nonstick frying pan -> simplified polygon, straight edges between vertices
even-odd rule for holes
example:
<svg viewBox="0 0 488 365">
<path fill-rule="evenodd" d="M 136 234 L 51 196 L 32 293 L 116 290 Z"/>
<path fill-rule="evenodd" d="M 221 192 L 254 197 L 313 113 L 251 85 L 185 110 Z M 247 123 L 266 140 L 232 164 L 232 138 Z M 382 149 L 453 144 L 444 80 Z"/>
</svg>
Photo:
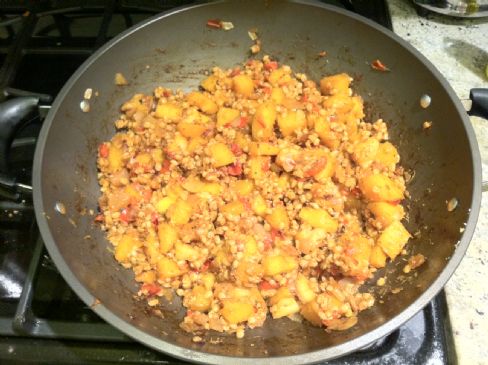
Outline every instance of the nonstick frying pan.
<svg viewBox="0 0 488 365">
<path fill-rule="evenodd" d="M 277 364 L 310 363 L 333 358 L 360 349 L 394 330 L 428 303 L 444 285 L 462 259 L 474 231 L 479 209 L 481 193 L 481 164 L 476 140 L 468 118 L 450 86 L 426 58 L 394 34 L 361 17 L 333 7 L 309 2 L 275 1 L 237 1 L 202 4 L 159 15 L 124 32 L 99 50 L 80 67 L 58 95 L 44 123 L 35 154 L 33 185 L 37 220 L 48 251 L 62 275 L 78 295 L 101 317 L 124 333 L 150 347 L 179 358 L 202 363 Z M 391 141 L 398 147 L 404 168 L 414 177 L 407 187 L 411 196 L 407 204 L 408 217 L 407 228 L 414 234 L 408 246 L 410 253 L 423 253 L 428 261 L 413 273 L 406 276 L 402 271 L 405 261 L 399 261 L 380 271 L 377 276 L 386 275 L 388 286 L 381 288 L 366 285 L 363 289 L 375 293 L 379 299 L 373 308 L 361 313 L 358 325 L 346 331 L 326 333 L 323 329 L 285 319 L 267 321 L 264 327 L 247 331 L 244 339 L 214 332 L 205 333 L 203 343 L 192 343 L 192 336 L 178 328 L 184 312 L 178 302 L 164 304 L 161 309 L 164 319 L 150 313 L 144 301 L 133 297 L 138 289 L 131 270 L 124 269 L 115 261 L 108 242 L 87 211 L 96 208 L 99 195 L 96 164 L 97 146 L 114 134 L 113 121 L 118 117 L 120 105 L 138 91 L 149 93 L 158 85 L 186 90 L 197 87 L 205 71 L 216 65 L 227 68 L 245 62 L 249 57 L 250 40 L 247 31 L 257 27 L 263 48 L 258 57 L 266 54 L 317 80 L 323 75 L 344 72 L 355 76 L 354 88 L 365 100 L 368 122 L 381 117 L 388 122 Z M 231 32 L 206 28 L 206 20 L 215 18 L 232 21 L 235 27 Z M 87 87 L 98 92 L 90 99 L 90 112 L 82 112 L 80 105 Z M 372 69 L 369 63 L 379 58 L 392 71 L 379 72 Z M 122 72 L 131 83 L 122 87 L 114 85 L 115 72 Z M 431 97 L 433 103 L 426 109 L 420 107 L 419 100 L 424 93 Z M 457 208 L 449 213 L 445 203 L 455 197 L 458 202 Z M 55 208 L 58 203 L 63 203 L 67 212 L 61 215 Z M 434 122 L 429 130 L 423 130 L 422 123 L 428 120 Z M 327 51 L 327 57 L 316 57 L 320 51 Z M 392 288 L 402 289 L 395 294 L 390 293 Z"/>
</svg>

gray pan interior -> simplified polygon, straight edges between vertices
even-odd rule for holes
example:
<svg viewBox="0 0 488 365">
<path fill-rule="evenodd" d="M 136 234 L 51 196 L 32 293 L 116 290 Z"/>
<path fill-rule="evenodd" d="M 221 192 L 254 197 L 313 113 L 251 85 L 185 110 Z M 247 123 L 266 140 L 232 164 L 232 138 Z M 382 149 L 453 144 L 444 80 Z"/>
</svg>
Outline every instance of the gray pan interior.
<svg viewBox="0 0 488 365">
<path fill-rule="evenodd" d="M 90 305 L 97 299 L 101 302 L 93 308 L 101 317 L 130 336 L 153 348 L 190 361 L 216 363 L 256 363 L 256 358 L 267 357 L 270 364 L 295 364 L 329 359 L 355 350 L 392 331 L 428 303 L 446 282 L 462 258 L 473 233 L 479 210 L 481 187 L 479 151 L 468 119 L 449 85 L 428 61 L 410 46 L 390 32 L 360 17 L 331 7 L 306 3 L 274 1 L 240 1 L 205 4 L 160 15 L 123 33 L 101 49 L 82 65 L 59 94 L 44 124 L 37 147 L 34 169 L 34 199 L 39 226 L 49 252 L 63 276 L 83 300 Z M 428 261 L 412 275 L 403 275 L 404 259 L 379 272 L 378 277 L 386 272 L 388 285 L 379 292 L 375 287 L 364 287 L 381 297 L 382 301 L 360 315 L 359 324 L 348 331 L 327 333 L 320 329 L 285 319 L 267 321 L 263 328 L 247 331 L 244 339 L 212 332 L 205 336 L 205 344 L 195 344 L 178 326 L 183 314 L 177 303 L 165 304 L 162 309 L 164 319 L 151 314 L 145 305 L 132 297 L 138 288 L 130 270 L 123 269 L 114 259 L 109 244 L 102 233 L 93 223 L 93 216 L 83 214 L 84 209 L 96 209 L 99 194 L 96 165 L 97 145 L 114 134 L 113 124 L 121 103 L 137 92 L 149 93 L 158 85 L 186 90 L 197 86 L 205 71 L 216 65 L 230 67 L 246 61 L 251 43 L 246 30 L 257 27 L 263 45 L 261 55 L 268 54 L 317 80 L 325 74 L 347 72 L 355 77 L 354 89 L 365 98 L 368 122 L 382 116 L 388 123 L 392 142 L 398 146 L 405 167 L 416 173 L 408 188 L 412 197 L 408 204 L 408 229 L 415 234 L 408 247 L 410 252 L 424 254 Z M 213 30 L 204 25 L 210 17 L 233 21 L 235 28 L 230 31 Z M 83 113 L 79 106 L 87 87 L 99 93 L 90 100 L 91 112 Z M 373 71 L 368 63 L 376 59 L 382 60 L 392 71 L 387 73 Z M 115 72 L 121 72 L 131 81 L 129 86 L 116 87 L 113 80 Z M 427 110 L 419 107 L 419 97 L 424 94 L 431 95 L 432 104 Z M 446 201 L 456 197 L 460 203 L 452 213 L 446 210 Z M 68 214 L 62 216 L 54 210 L 56 202 L 64 202 Z M 431 130 L 423 132 L 421 123 L 426 120 L 434 121 Z M 328 53 L 326 58 L 315 57 L 322 49 Z M 397 295 L 389 293 L 390 288 L 403 288 Z M 209 339 L 219 339 L 220 344 L 211 344 Z M 237 360 L 230 357 L 246 357 Z"/>
</svg>

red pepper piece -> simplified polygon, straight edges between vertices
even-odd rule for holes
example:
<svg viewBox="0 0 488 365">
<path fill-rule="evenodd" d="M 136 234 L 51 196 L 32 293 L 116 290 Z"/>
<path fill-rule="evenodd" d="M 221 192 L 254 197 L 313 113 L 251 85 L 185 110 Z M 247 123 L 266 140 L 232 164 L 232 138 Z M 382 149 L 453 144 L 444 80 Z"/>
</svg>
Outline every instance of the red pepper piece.
<svg viewBox="0 0 488 365">
<path fill-rule="evenodd" d="M 155 284 L 148 283 L 144 283 L 141 287 L 142 292 L 143 291 L 147 291 L 149 296 L 154 296 L 158 294 L 161 290 L 161 287 Z"/>
<path fill-rule="evenodd" d="M 107 158 L 109 154 L 109 148 L 107 144 L 105 143 L 103 143 L 99 145 L 99 153 L 100 157 L 105 158 Z"/>
<path fill-rule="evenodd" d="M 266 63 L 264 66 L 265 69 L 269 71 L 276 70 L 278 67 L 278 62 L 274 61 L 269 61 L 271 62 Z"/>
<path fill-rule="evenodd" d="M 259 289 L 262 290 L 267 290 L 276 289 L 280 286 L 279 285 L 278 283 L 272 284 L 269 282 L 265 280 L 262 280 L 258 285 Z"/>
<path fill-rule="evenodd" d="M 327 163 L 327 159 L 324 157 L 316 161 L 310 169 L 304 172 L 304 176 L 306 177 L 310 177 L 314 176 L 324 169 L 326 167 Z"/>
<path fill-rule="evenodd" d="M 242 174 L 242 166 L 240 163 L 236 163 L 229 166 L 228 166 L 227 170 L 229 175 L 236 176 L 238 176 Z"/>
<path fill-rule="evenodd" d="M 209 27 L 218 29 L 222 28 L 221 20 L 219 19 L 209 19 L 206 24 Z"/>
<path fill-rule="evenodd" d="M 371 63 L 371 67 L 377 71 L 386 72 L 391 70 L 385 66 L 379 59 L 377 59 Z"/>
</svg>

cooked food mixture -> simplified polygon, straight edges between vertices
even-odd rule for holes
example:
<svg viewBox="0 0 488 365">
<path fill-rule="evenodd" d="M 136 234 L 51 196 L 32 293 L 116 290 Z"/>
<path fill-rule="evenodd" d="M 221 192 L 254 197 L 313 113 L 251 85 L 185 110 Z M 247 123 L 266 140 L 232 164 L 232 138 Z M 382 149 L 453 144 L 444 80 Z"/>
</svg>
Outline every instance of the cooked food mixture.
<svg viewBox="0 0 488 365">
<path fill-rule="evenodd" d="M 363 100 L 351 90 L 352 78 L 346 74 L 327 75 L 317 83 L 264 56 L 263 61 L 251 60 L 242 67 L 226 70 L 214 68 L 211 75 L 202 81 L 200 90 L 187 93 L 157 87 L 151 95 L 137 94 L 121 106 L 122 114 L 115 124 L 118 131 L 111 140 L 100 145 L 98 162 L 101 191 L 99 220 L 114 247 L 115 259 L 135 272 L 135 280 L 141 283 L 140 296 L 147 296 L 149 305 L 157 307 L 169 289 L 173 289 L 188 310 L 181 325 L 186 331 L 212 330 L 235 333 L 242 338 L 245 328 L 261 327 L 268 317 L 308 321 L 313 325 L 335 330 L 347 329 L 356 323 L 358 313 L 374 304 L 373 296 L 360 290 L 362 284 L 378 269 L 401 254 L 410 236 L 402 224 L 405 184 L 397 150 L 388 140 L 387 126 L 382 120 L 364 121 Z"/>
</svg>

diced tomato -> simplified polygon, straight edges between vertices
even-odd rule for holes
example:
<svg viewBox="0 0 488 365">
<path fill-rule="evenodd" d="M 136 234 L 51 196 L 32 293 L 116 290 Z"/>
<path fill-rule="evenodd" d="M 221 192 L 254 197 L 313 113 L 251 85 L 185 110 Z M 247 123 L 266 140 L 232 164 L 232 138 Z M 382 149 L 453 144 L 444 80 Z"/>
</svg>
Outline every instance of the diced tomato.
<svg viewBox="0 0 488 365">
<path fill-rule="evenodd" d="M 277 238 L 279 239 L 283 238 L 282 232 L 278 230 L 273 228 L 270 232 L 272 241 L 274 242 Z"/>
<path fill-rule="evenodd" d="M 159 222 L 158 214 L 156 212 L 152 212 L 151 217 L 151 223 L 155 226 L 157 226 Z"/>
<path fill-rule="evenodd" d="M 236 176 L 238 176 L 242 174 L 242 166 L 240 163 L 236 163 L 229 166 L 228 166 L 227 170 L 229 175 Z"/>
<path fill-rule="evenodd" d="M 171 91 L 172 90 L 166 89 L 163 91 L 163 96 L 168 97 L 172 94 Z"/>
<path fill-rule="evenodd" d="M 249 201 L 249 199 L 242 197 L 239 198 L 239 199 L 244 206 L 245 209 L 247 210 L 251 210 L 251 205 Z"/>
<path fill-rule="evenodd" d="M 269 71 L 276 70 L 278 67 L 278 62 L 274 61 L 269 61 L 271 62 L 265 63 L 264 68 Z"/>
<path fill-rule="evenodd" d="M 126 223 L 128 223 L 134 220 L 134 218 L 133 213 L 131 208 L 125 208 L 121 210 L 120 215 L 120 220 Z"/>
<path fill-rule="evenodd" d="M 379 59 L 377 59 L 371 63 L 371 67 L 376 70 L 379 71 L 383 72 L 390 71 Z"/>
<path fill-rule="evenodd" d="M 272 89 L 268 87 L 264 87 L 266 88 L 263 88 L 263 92 L 267 95 L 270 95 L 272 91 Z"/>
<path fill-rule="evenodd" d="M 109 154 L 109 148 L 107 144 L 105 143 L 103 143 L 99 145 L 99 153 L 100 157 L 105 158 L 107 158 Z"/>
<path fill-rule="evenodd" d="M 174 153 L 170 151 L 166 148 L 164 151 L 166 155 L 169 160 L 174 159 Z"/>
<path fill-rule="evenodd" d="M 266 280 L 262 280 L 258 285 L 258 288 L 261 290 L 266 290 L 277 289 L 279 286 L 279 284 L 277 283 L 272 284 Z"/>
<path fill-rule="evenodd" d="M 232 71 L 230 75 L 231 77 L 239 75 L 241 72 L 241 71 L 240 67 L 235 67 Z"/>
<path fill-rule="evenodd" d="M 153 190 L 149 188 L 150 189 L 145 189 L 143 192 L 143 198 L 145 202 L 149 202 L 152 196 Z"/>
<path fill-rule="evenodd" d="M 262 167 L 262 171 L 265 172 L 269 171 L 270 169 L 270 160 L 268 159 L 263 163 Z"/>
<path fill-rule="evenodd" d="M 239 128 L 243 128 L 247 126 L 248 125 L 248 121 L 249 121 L 248 117 L 243 116 L 239 118 L 238 128 L 239 126 Z"/>
<path fill-rule="evenodd" d="M 327 159 L 324 157 L 322 157 L 312 165 L 312 167 L 308 170 L 304 172 L 304 176 L 306 177 L 310 177 L 314 176 L 324 169 L 327 164 Z"/>
<path fill-rule="evenodd" d="M 360 189 L 358 187 L 354 187 L 354 188 L 350 190 L 350 194 L 355 197 L 357 198 L 360 197 L 361 193 Z"/>
<path fill-rule="evenodd" d="M 273 245 L 273 241 L 274 242 L 271 236 L 267 236 L 263 241 L 264 247 L 264 251 L 268 251 L 272 249 Z"/>
<path fill-rule="evenodd" d="M 206 272 L 209 268 L 212 262 L 211 258 L 210 260 L 209 258 L 208 261 L 207 259 L 199 270 L 199 272 Z"/>
<path fill-rule="evenodd" d="M 145 283 L 141 286 L 141 290 L 143 291 L 147 291 L 148 295 L 150 296 L 154 296 L 158 294 L 161 290 L 163 288 L 155 284 Z"/>
<path fill-rule="evenodd" d="M 101 213 L 97 215 L 94 220 L 96 221 L 94 222 L 103 222 L 104 218 L 103 214 Z"/>
<path fill-rule="evenodd" d="M 237 144 L 233 143 L 231 145 L 231 151 L 232 151 L 234 155 L 238 156 L 242 154 L 242 150 L 241 149 Z"/>
<path fill-rule="evenodd" d="M 162 166 L 160 170 L 160 173 L 164 173 L 169 171 L 170 167 L 170 164 L 169 160 L 164 160 L 162 164 Z"/>
<path fill-rule="evenodd" d="M 219 29 L 222 27 L 220 19 L 209 19 L 206 24 L 209 27 Z"/>
</svg>

